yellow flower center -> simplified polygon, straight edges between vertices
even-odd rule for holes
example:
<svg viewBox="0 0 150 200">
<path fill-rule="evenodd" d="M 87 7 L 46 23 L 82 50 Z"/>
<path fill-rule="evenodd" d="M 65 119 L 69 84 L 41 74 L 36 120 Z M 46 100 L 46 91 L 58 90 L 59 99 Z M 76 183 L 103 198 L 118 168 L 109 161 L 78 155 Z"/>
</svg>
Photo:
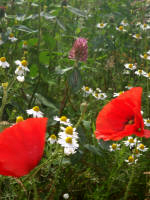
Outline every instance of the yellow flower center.
<svg viewBox="0 0 150 200">
<path fill-rule="evenodd" d="M 140 34 L 136 34 L 136 36 L 135 34 L 136 38 L 140 38 Z"/>
<path fill-rule="evenodd" d="M 134 160 L 133 156 L 129 156 L 128 159 L 128 160 L 130 163 L 134 162 Z"/>
<path fill-rule="evenodd" d="M 56 135 L 54 134 L 53 133 L 50 137 L 51 139 L 56 140 Z"/>
<path fill-rule="evenodd" d="M 95 96 L 98 97 L 98 93 L 95 93 Z"/>
<path fill-rule="evenodd" d="M 66 143 L 72 144 L 72 138 L 70 137 L 68 137 L 65 139 Z"/>
<path fill-rule="evenodd" d="M 27 61 L 26 60 L 22 60 L 21 63 L 24 67 L 27 66 Z"/>
<path fill-rule="evenodd" d="M 70 135 L 73 135 L 73 128 L 71 126 L 67 126 L 69 127 L 66 127 L 65 132 Z"/>
<path fill-rule="evenodd" d="M 116 150 L 115 149 L 117 148 L 117 144 L 112 144 L 112 149 Z"/>
<path fill-rule="evenodd" d="M 101 23 L 100 26 L 103 27 L 104 25 L 105 24 Z"/>
<path fill-rule="evenodd" d="M 144 145 L 142 143 L 141 145 L 140 143 L 139 148 L 143 150 L 144 149 Z"/>
<path fill-rule="evenodd" d="M 14 36 L 14 34 L 12 33 L 8 36 L 11 38 L 15 37 Z"/>
<path fill-rule="evenodd" d="M 6 58 L 5 57 L 1 57 L 0 60 L 1 62 L 5 62 L 6 60 Z"/>
<path fill-rule="evenodd" d="M 85 91 L 89 91 L 89 87 L 85 87 Z"/>
<path fill-rule="evenodd" d="M 61 121 L 66 122 L 67 121 L 67 117 L 66 116 L 62 116 L 60 119 Z"/>
<path fill-rule="evenodd" d="M 129 67 L 131 70 L 133 68 L 133 64 L 129 64 L 128 68 Z"/>
<path fill-rule="evenodd" d="M 145 121 L 148 123 L 150 123 L 150 119 L 149 119 Z"/>
<path fill-rule="evenodd" d="M 27 41 L 25 41 L 24 40 L 23 45 L 27 45 Z"/>
<path fill-rule="evenodd" d="M 149 71 L 148 76 L 150 79 L 150 73 Z"/>
<path fill-rule="evenodd" d="M 146 60 L 148 56 L 149 55 L 145 54 L 143 56 Z"/>
<path fill-rule="evenodd" d="M 16 119 L 16 123 L 20 122 L 24 120 L 22 116 L 18 116 Z"/>
<path fill-rule="evenodd" d="M 35 106 L 32 108 L 33 110 L 38 112 L 40 110 L 38 106 Z"/>
<path fill-rule="evenodd" d="M 142 70 L 138 70 L 139 73 L 142 74 Z"/>
<path fill-rule="evenodd" d="M 147 26 L 147 24 L 144 24 L 144 28 L 148 27 Z"/>
<path fill-rule="evenodd" d="M 123 26 L 119 26 L 119 30 L 122 31 L 123 30 Z"/>
<path fill-rule="evenodd" d="M 134 143 L 134 139 L 132 138 L 131 138 L 127 141 L 130 143 Z"/>
</svg>

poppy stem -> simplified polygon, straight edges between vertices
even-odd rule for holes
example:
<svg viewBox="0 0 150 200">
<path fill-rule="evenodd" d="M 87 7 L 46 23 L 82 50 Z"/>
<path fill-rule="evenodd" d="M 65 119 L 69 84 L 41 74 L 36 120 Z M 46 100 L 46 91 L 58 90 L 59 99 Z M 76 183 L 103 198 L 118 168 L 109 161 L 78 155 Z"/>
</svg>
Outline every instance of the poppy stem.
<svg viewBox="0 0 150 200">
<path fill-rule="evenodd" d="M 3 93 L 2 104 L 0 108 L 0 121 L 2 121 L 3 111 L 5 107 L 7 100 L 7 86 L 4 86 L 3 84 Z"/>
</svg>

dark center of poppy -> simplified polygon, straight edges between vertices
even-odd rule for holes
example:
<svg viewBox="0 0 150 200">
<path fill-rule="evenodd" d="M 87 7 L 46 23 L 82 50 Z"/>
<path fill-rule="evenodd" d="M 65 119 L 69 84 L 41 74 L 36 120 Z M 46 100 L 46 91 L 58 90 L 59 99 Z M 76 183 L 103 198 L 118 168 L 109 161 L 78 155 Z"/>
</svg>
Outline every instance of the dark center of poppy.
<svg viewBox="0 0 150 200">
<path fill-rule="evenodd" d="M 143 129 L 140 128 L 138 128 L 137 131 L 139 132 Z"/>
<path fill-rule="evenodd" d="M 134 120 L 130 120 L 129 119 L 128 124 L 133 124 L 134 122 Z"/>
</svg>

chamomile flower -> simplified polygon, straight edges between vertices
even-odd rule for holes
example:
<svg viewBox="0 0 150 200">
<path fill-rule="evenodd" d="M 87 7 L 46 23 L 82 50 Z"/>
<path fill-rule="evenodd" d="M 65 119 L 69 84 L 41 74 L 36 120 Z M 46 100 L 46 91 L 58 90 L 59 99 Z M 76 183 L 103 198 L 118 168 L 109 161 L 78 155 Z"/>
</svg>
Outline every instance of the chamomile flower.
<svg viewBox="0 0 150 200">
<path fill-rule="evenodd" d="M 113 144 L 109 146 L 109 150 L 112 151 L 120 150 L 120 144 L 113 143 Z"/>
<path fill-rule="evenodd" d="M 0 66 L 3 68 L 9 68 L 9 66 L 10 66 L 8 62 L 7 62 L 5 57 L 1 57 L 0 60 Z"/>
<path fill-rule="evenodd" d="M 148 74 L 147 72 L 144 76 L 149 79 L 150 79 L 150 71 Z"/>
<path fill-rule="evenodd" d="M 95 91 L 92 93 L 92 96 L 96 98 L 98 101 L 100 98 L 100 93 L 99 93 Z"/>
<path fill-rule="evenodd" d="M 16 123 L 23 121 L 24 121 L 23 117 L 22 116 L 18 116 L 17 118 L 16 116 Z"/>
<path fill-rule="evenodd" d="M 139 76 L 145 76 L 146 74 L 146 72 L 140 69 L 136 71 L 135 70 L 135 74 Z"/>
<path fill-rule="evenodd" d="M 125 145 L 130 147 L 131 148 L 135 146 L 136 146 L 136 144 L 140 141 L 137 141 L 136 137 L 135 139 L 132 137 L 128 137 L 128 140 L 124 141 L 124 143 Z"/>
<path fill-rule="evenodd" d="M 142 39 L 141 35 L 139 34 L 136 34 L 132 35 L 132 37 L 138 40 L 138 39 Z"/>
<path fill-rule="evenodd" d="M 147 148 L 146 148 L 144 144 L 140 143 L 139 145 L 138 143 L 137 149 L 140 151 L 145 152 L 149 149 Z"/>
<path fill-rule="evenodd" d="M 64 135 L 68 137 L 76 138 L 77 140 L 78 136 L 78 133 L 76 132 L 76 128 L 71 127 L 73 126 L 68 126 L 66 127 L 60 127 L 61 130 L 58 134 L 61 139 L 62 137 L 63 139 Z"/>
<path fill-rule="evenodd" d="M 124 26 L 128 26 L 128 23 L 124 20 L 122 20 L 120 24 L 120 25 Z"/>
<path fill-rule="evenodd" d="M 94 91 L 92 89 L 86 86 L 83 86 L 82 89 L 84 91 L 85 95 L 86 96 L 92 93 Z"/>
<path fill-rule="evenodd" d="M 97 26 L 97 28 L 101 28 L 101 29 L 105 27 L 106 27 L 107 23 L 98 23 Z"/>
<path fill-rule="evenodd" d="M 28 115 L 33 115 L 34 118 L 38 118 L 43 117 L 43 113 L 41 112 L 38 106 L 34 106 L 32 109 L 26 110 L 26 111 Z"/>
<path fill-rule="evenodd" d="M 49 140 L 50 144 L 54 144 L 57 140 L 57 138 L 55 134 L 53 134 L 49 137 L 48 142 Z"/>
<path fill-rule="evenodd" d="M 124 91 L 119 91 L 121 92 L 115 93 L 114 92 L 113 97 L 117 97 L 124 93 Z"/>
<path fill-rule="evenodd" d="M 69 136 L 69 137 L 65 134 L 64 133 L 63 137 L 60 138 L 59 137 L 58 142 L 61 146 L 65 148 L 69 148 L 74 150 L 78 149 L 79 145 L 77 142 L 78 141 L 74 138 Z"/>
<path fill-rule="evenodd" d="M 27 68 L 27 64 L 28 64 L 26 60 L 21 60 L 23 61 L 17 60 L 15 62 L 16 66 L 17 65 L 23 69 L 25 71 L 30 71 L 28 67 Z"/>
<path fill-rule="evenodd" d="M 19 39 L 15 38 L 15 37 L 13 33 L 11 33 L 8 38 L 11 42 L 15 42 Z"/>
<path fill-rule="evenodd" d="M 150 119 L 148 118 L 149 119 L 144 119 L 144 125 L 148 127 L 150 127 Z"/>
<path fill-rule="evenodd" d="M 145 53 L 144 55 L 140 55 L 140 57 L 146 60 L 150 60 L 150 55 L 149 55 Z"/>
<path fill-rule="evenodd" d="M 101 100 L 105 100 L 107 97 L 108 96 L 104 93 L 99 93 L 99 99 Z"/>
<path fill-rule="evenodd" d="M 148 49 L 147 54 L 150 55 L 150 50 L 149 51 Z"/>
<path fill-rule="evenodd" d="M 147 24 L 141 24 L 140 27 L 142 30 L 146 30 L 150 29 L 150 26 Z"/>
<path fill-rule="evenodd" d="M 25 75 L 25 71 L 23 70 L 21 66 L 20 66 L 16 68 L 15 73 L 15 74 L 20 76 Z"/>
<path fill-rule="evenodd" d="M 27 46 L 27 41 L 24 41 L 22 47 L 22 48 L 27 49 L 28 45 Z"/>
<path fill-rule="evenodd" d="M 65 199 L 69 199 L 69 195 L 70 194 L 66 193 L 64 194 L 63 195 L 64 200 Z"/>
<path fill-rule="evenodd" d="M 136 69 L 136 65 L 130 64 L 126 64 L 124 65 L 126 69 L 135 70 Z"/>
<path fill-rule="evenodd" d="M 72 125 L 70 121 L 70 119 L 69 119 L 65 116 L 61 116 L 60 119 L 57 115 L 56 117 L 55 115 L 54 120 L 60 122 L 60 124 L 67 125 L 67 126 L 71 126 Z"/>
<path fill-rule="evenodd" d="M 134 155 L 132 155 L 127 158 L 129 159 L 124 161 L 127 162 L 129 165 L 133 164 L 137 164 L 135 163 L 139 160 L 137 159 L 136 158 L 135 160 Z"/>
<path fill-rule="evenodd" d="M 124 26 L 118 26 L 120 27 L 116 27 L 116 31 L 117 30 L 121 32 L 126 32 L 128 31 L 124 29 Z"/>
</svg>

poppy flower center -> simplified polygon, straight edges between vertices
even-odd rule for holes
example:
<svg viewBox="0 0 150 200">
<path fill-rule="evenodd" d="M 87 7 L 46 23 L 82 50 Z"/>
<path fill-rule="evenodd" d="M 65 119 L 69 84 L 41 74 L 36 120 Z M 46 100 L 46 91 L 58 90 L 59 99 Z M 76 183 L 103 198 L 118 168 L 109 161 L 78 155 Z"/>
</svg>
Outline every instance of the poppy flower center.
<svg viewBox="0 0 150 200">
<path fill-rule="evenodd" d="M 34 106 L 33 109 L 34 111 L 38 112 L 40 110 L 38 106 Z"/>
<path fill-rule="evenodd" d="M 0 60 L 1 62 L 5 62 L 6 60 L 6 58 L 5 57 L 1 57 Z"/>
<path fill-rule="evenodd" d="M 134 120 L 130 120 L 129 119 L 128 124 L 130 124 L 130 125 L 134 123 Z"/>
<path fill-rule="evenodd" d="M 68 126 L 65 130 L 66 133 L 70 135 L 74 134 L 73 133 L 73 128 L 70 126 Z"/>
<path fill-rule="evenodd" d="M 67 121 L 67 117 L 65 116 L 63 116 L 59 119 L 62 121 L 66 122 Z"/>
<path fill-rule="evenodd" d="M 55 134 L 52 134 L 50 137 L 51 139 L 56 140 L 56 138 Z"/>
<path fill-rule="evenodd" d="M 18 116 L 16 119 L 16 123 L 20 122 L 24 120 L 22 116 Z"/>
<path fill-rule="evenodd" d="M 112 149 L 116 150 L 115 149 L 117 148 L 117 144 L 112 144 Z"/>
<path fill-rule="evenodd" d="M 134 160 L 133 156 L 129 156 L 128 159 L 128 160 L 130 163 L 134 162 Z"/>
<path fill-rule="evenodd" d="M 66 143 L 72 144 L 72 138 L 70 137 L 68 137 L 65 139 Z"/>
<path fill-rule="evenodd" d="M 137 131 L 139 132 L 143 129 L 140 128 L 138 128 Z"/>
</svg>

